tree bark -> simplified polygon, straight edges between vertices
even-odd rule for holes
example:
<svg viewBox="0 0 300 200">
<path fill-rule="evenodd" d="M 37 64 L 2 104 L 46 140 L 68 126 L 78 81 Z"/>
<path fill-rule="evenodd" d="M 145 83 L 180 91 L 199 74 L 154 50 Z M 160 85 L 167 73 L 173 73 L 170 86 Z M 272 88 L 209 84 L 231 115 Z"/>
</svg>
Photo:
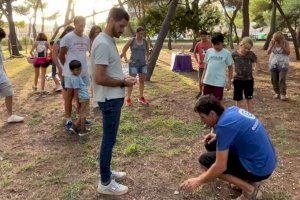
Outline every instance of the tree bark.
<svg viewBox="0 0 300 200">
<path fill-rule="evenodd" d="M 300 47 L 300 23 L 299 21 L 297 28 L 297 38 L 298 44 Z"/>
<path fill-rule="evenodd" d="M 171 50 L 172 50 L 172 39 L 169 35 L 168 42 L 168 49 Z"/>
<path fill-rule="evenodd" d="M 287 18 L 280 5 L 277 1 L 278 0 L 272 0 L 272 1 L 275 5 L 279 11 L 285 22 L 292 36 L 293 40 L 294 48 L 295 48 L 296 58 L 298 60 L 300 60 L 300 56 L 298 42 L 297 42 L 295 30 L 292 28 L 288 18 Z"/>
<path fill-rule="evenodd" d="M 266 41 L 263 47 L 264 50 L 267 50 L 269 46 L 270 40 L 271 42 L 272 37 L 276 30 L 276 5 L 275 7 L 274 3 L 272 3 L 272 10 L 271 19 L 270 26 L 270 30 L 267 37 Z"/>
<path fill-rule="evenodd" d="M 34 18 L 32 26 L 33 38 L 34 39 L 36 39 L 37 34 L 36 27 L 36 23 L 37 11 L 40 4 L 40 0 L 37 0 L 34 10 L 34 14 L 33 18 Z"/>
<path fill-rule="evenodd" d="M 68 4 L 65 16 L 64 24 L 68 23 L 71 18 L 71 14 L 72 8 L 73 0 L 68 0 Z"/>
<path fill-rule="evenodd" d="M 148 71 L 146 80 L 149 81 L 150 81 L 152 75 L 158 58 L 163 45 L 164 40 L 166 37 L 167 36 L 170 25 L 170 22 L 176 11 L 176 10 L 178 3 L 179 0 L 172 0 L 170 4 L 168 12 L 162 24 L 159 34 L 152 53 L 149 60 L 149 69 Z"/>
<path fill-rule="evenodd" d="M 19 52 L 18 45 L 18 41 L 16 33 L 15 26 L 12 13 L 12 8 L 11 1 L 9 0 L 5 0 L 6 5 L 6 9 L 4 11 L 3 5 L 1 5 L 1 9 L 6 17 L 9 25 L 9 41 L 11 49 L 10 54 L 11 52 L 11 56 L 20 56 L 21 54 Z"/>
<path fill-rule="evenodd" d="M 249 12 L 249 0 L 243 0 L 242 3 L 242 7 L 243 21 L 242 38 L 245 37 L 249 36 L 250 25 Z"/>
</svg>

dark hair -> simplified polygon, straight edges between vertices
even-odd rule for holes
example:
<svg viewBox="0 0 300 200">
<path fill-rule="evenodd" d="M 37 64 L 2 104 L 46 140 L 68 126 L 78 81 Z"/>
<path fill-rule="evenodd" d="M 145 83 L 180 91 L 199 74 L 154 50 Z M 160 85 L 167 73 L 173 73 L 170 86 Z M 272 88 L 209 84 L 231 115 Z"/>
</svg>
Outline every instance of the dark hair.
<svg viewBox="0 0 300 200">
<path fill-rule="evenodd" d="M 221 116 L 224 111 L 224 107 L 221 105 L 220 101 L 216 99 L 216 97 L 210 94 L 211 95 L 205 95 L 200 97 L 197 101 L 194 108 L 194 111 L 198 113 L 203 113 L 207 115 L 211 112 L 209 111 L 213 111 L 219 116 Z"/>
<path fill-rule="evenodd" d="M 6 37 L 6 33 L 5 33 L 4 29 L 0 28 L 0 40 L 1 40 Z"/>
<path fill-rule="evenodd" d="M 62 33 L 59 38 L 59 39 L 63 38 L 66 34 L 74 30 L 74 27 L 72 26 L 67 26 Z"/>
<path fill-rule="evenodd" d="M 208 35 L 207 31 L 203 30 L 200 32 L 200 35 Z"/>
<path fill-rule="evenodd" d="M 124 20 L 129 21 L 129 17 L 130 18 L 128 13 L 122 8 L 114 7 L 112 8 L 111 8 L 109 12 L 108 19 L 112 18 L 116 21 L 121 21 L 122 19 L 126 19 Z"/>
<path fill-rule="evenodd" d="M 91 29 L 89 33 L 89 37 L 92 42 L 95 38 L 95 35 L 94 37 L 96 30 L 100 30 L 101 33 L 102 31 L 102 30 L 100 26 L 96 25 L 94 25 Z"/>
<path fill-rule="evenodd" d="M 140 27 L 137 27 L 136 32 L 137 33 L 141 31 L 144 31 L 144 28 L 142 26 L 138 26 Z"/>
<path fill-rule="evenodd" d="M 76 60 L 73 60 L 69 63 L 69 67 L 72 72 L 74 69 L 81 68 L 81 66 L 82 66 L 80 61 Z"/>
<path fill-rule="evenodd" d="M 220 33 L 216 33 L 218 34 L 213 35 L 211 41 L 213 44 L 214 45 L 221 43 L 225 42 L 224 41 L 224 36 Z"/>
<path fill-rule="evenodd" d="M 36 41 L 47 41 L 47 35 L 46 37 L 45 33 L 42 32 L 38 34 L 36 38 Z"/>
<path fill-rule="evenodd" d="M 51 42 L 50 40 L 50 42 L 51 47 L 54 43 L 53 39 Z"/>
<path fill-rule="evenodd" d="M 80 21 L 84 21 L 85 23 L 86 19 L 82 16 L 75 16 L 74 19 L 73 23 L 76 24 L 80 22 Z"/>
</svg>

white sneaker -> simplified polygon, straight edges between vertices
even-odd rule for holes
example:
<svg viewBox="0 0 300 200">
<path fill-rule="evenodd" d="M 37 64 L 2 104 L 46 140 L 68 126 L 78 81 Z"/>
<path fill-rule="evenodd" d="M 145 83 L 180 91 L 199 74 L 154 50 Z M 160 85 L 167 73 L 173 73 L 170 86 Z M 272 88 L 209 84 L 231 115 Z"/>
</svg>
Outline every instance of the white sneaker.
<svg viewBox="0 0 300 200">
<path fill-rule="evenodd" d="M 280 95 L 280 99 L 283 101 L 286 101 L 287 99 L 286 95 Z"/>
<path fill-rule="evenodd" d="M 57 92 L 61 91 L 63 89 L 61 85 L 58 85 L 55 90 Z"/>
<path fill-rule="evenodd" d="M 101 184 L 101 181 L 99 181 L 98 187 L 97 189 L 98 193 L 109 195 L 122 195 L 127 193 L 128 191 L 128 187 L 124 185 L 118 183 L 113 179 L 112 179 L 109 185 L 105 186 Z"/>
<path fill-rule="evenodd" d="M 126 176 L 126 172 L 123 172 L 111 171 L 112 175 L 111 173 L 111 179 L 117 180 L 121 180 L 125 178 Z M 99 175 L 99 178 L 101 178 L 101 175 Z"/>
<path fill-rule="evenodd" d="M 276 94 L 272 97 L 275 99 L 279 99 L 280 97 L 280 95 L 278 94 Z"/>
<path fill-rule="evenodd" d="M 24 120 L 24 117 L 22 117 L 15 115 L 11 115 L 7 120 L 8 123 L 12 123 L 21 122 Z"/>
</svg>

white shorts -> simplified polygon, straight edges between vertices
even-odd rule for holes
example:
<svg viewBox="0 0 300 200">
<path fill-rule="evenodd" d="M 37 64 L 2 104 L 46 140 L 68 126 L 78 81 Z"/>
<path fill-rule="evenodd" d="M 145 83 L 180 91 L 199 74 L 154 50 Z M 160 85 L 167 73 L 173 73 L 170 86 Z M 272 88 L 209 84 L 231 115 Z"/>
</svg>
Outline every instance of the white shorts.
<svg viewBox="0 0 300 200">
<path fill-rule="evenodd" d="M 9 81 L 7 82 L 0 83 L 0 96 L 3 97 L 13 96 L 13 89 L 11 84 Z"/>
</svg>

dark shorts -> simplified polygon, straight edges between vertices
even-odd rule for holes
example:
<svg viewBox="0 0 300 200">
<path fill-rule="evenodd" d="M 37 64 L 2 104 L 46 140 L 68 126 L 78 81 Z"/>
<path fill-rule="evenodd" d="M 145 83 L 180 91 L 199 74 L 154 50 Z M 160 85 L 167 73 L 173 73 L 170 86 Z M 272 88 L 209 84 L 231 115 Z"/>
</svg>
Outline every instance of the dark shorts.
<svg viewBox="0 0 300 200">
<path fill-rule="evenodd" d="M 245 97 L 245 99 L 252 99 L 253 97 L 254 84 L 254 80 L 253 79 L 249 80 L 236 80 L 236 78 L 233 82 L 234 88 L 233 100 L 238 101 L 244 100 L 243 99 L 243 94 Z"/>
<path fill-rule="evenodd" d="M 219 100 L 222 100 L 223 96 L 223 92 L 224 88 L 222 87 L 213 86 L 205 84 L 204 83 L 203 91 L 203 95 L 212 94 Z"/>
<path fill-rule="evenodd" d="M 234 153 L 230 151 L 229 151 L 227 164 L 227 168 L 224 174 L 229 174 L 233 176 L 237 177 L 243 180 L 253 182 L 259 182 L 268 178 L 271 174 L 264 176 L 258 176 L 253 174 L 244 168 L 244 167 L 240 161 L 238 156 Z M 216 142 L 213 142 L 213 143 L 205 145 L 205 146 L 208 151 L 200 156 L 199 161 L 201 165 L 208 169 L 209 168 L 215 163 L 216 159 Z"/>
</svg>

